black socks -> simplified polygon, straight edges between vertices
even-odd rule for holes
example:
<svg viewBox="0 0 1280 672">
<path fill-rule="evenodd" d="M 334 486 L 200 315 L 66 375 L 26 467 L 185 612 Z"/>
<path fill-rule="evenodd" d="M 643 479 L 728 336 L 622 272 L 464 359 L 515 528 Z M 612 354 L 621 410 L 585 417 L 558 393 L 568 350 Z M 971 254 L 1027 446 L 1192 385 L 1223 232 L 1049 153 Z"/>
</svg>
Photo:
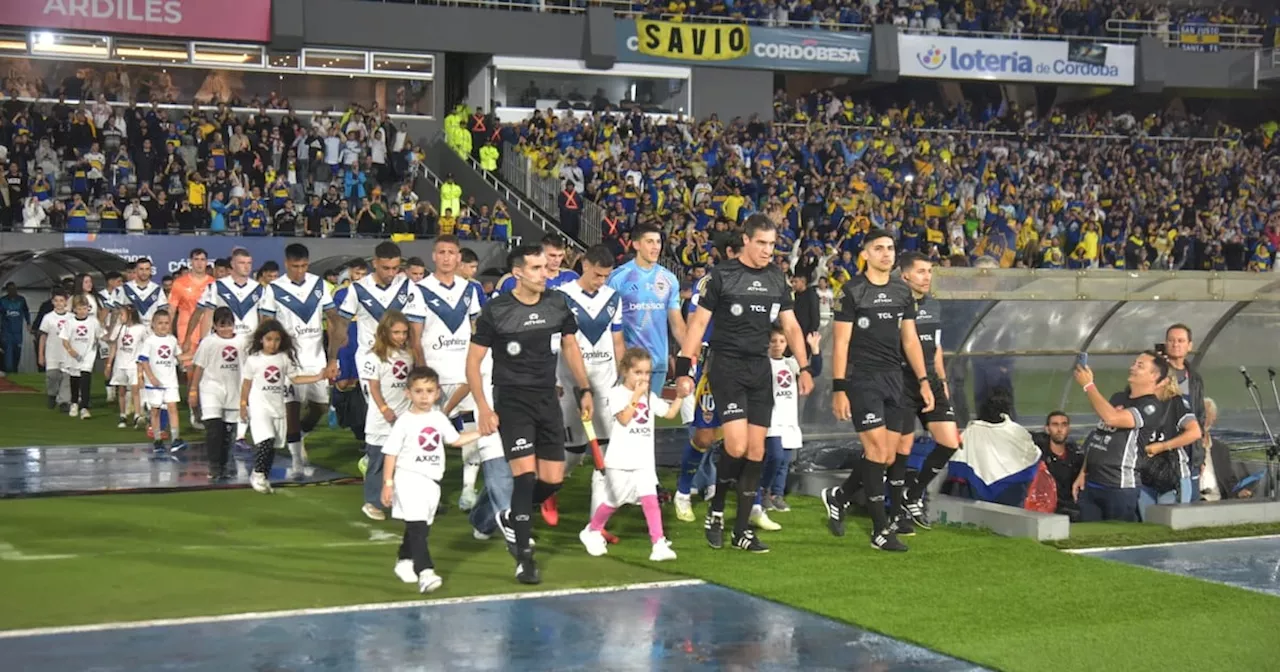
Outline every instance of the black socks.
<svg viewBox="0 0 1280 672">
<path fill-rule="evenodd" d="M 710 507 L 710 511 L 723 513 L 725 506 L 725 499 L 729 490 L 743 473 L 747 460 L 743 457 L 733 457 L 726 451 L 721 451 L 717 465 L 717 487 Z M 756 474 L 757 484 L 759 477 L 759 470 Z"/>
<path fill-rule="evenodd" d="M 529 542 L 531 537 L 533 503 L 536 486 L 536 478 L 534 472 L 528 472 L 514 477 L 510 508 L 510 521 L 516 537 L 516 546 L 519 552 L 530 548 Z"/>
<path fill-rule="evenodd" d="M 254 452 L 254 471 L 265 475 L 269 475 L 275 456 L 274 443 L 271 438 L 256 445 Z"/>
<path fill-rule="evenodd" d="M 424 521 L 406 521 L 404 542 L 402 544 L 402 556 L 404 546 L 408 545 L 408 553 L 414 564 L 414 574 L 420 574 L 425 570 L 434 568 L 428 549 L 429 524 Z"/>
<path fill-rule="evenodd" d="M 906 489 L 905 484 L 908 462 L 910 455 L 896 454 L 894 462 L 888 468 L 888 480 L 894 511 L 902 509 L 905 504 L 905 495 Z"/>
<path fill-rule="evenodd" d="M 885 494 L 884 490 L 885 474 L 886 466 L 869 460 L 864 457 L 862 462 L 863 482 L 867 497 L 867 508 L 874 525 L 873 535 L 883 533 L 888 527 L 887 515 L 884 504 Z"/>
<path fill-rule="evenodd" d="M 943 446 L 939 444 L 926 458 L 915 480 L 906 493 L 906 501 L 915 501 L 921 498 L 928 486 L 947 464 L 958 448 Z"/>
<path fill-rule="evenodd" d="M 754 461 L 742 459 L 743 464 L 741 473 L 737 481 L 737 493 L 738 493 L 735 525 L 734 530 L 735 535 L 741 535 L 748 529 L 751 512 L 753 508 L 761 476 L 763 463 L 759 461 Z"/>
<path fill-rule="evenodd" d="M 532 502 L 534 506 L 539 506 L 544 502 L 551 497 L 562 487 L 562 483 L 548 483 L 540 480 L 536 480 L 533 487 L 532 494 Z"/>
</svg>

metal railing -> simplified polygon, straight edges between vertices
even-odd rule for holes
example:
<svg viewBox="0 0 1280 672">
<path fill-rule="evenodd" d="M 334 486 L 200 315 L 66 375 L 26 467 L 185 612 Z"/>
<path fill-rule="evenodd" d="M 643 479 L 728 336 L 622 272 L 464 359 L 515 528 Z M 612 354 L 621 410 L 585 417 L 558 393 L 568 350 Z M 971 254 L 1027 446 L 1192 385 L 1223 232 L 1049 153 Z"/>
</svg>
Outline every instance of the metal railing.
<svg viewBox="0 0 1280 672">
<path fill-rule="evenodd" d="M 1139 141 L 1157 143 L 1209 143 L 1224 142 L 1225 138 L 1203 137 L 1153 136 L 1138 134 L 1131 135 L 1109 134 L 1056 133 L 1047 130 L 1024 131 L 1004 131 L 971 129 L 927 128 L 911 129 L 918 133 L 924 132 L 940 135 L 952 135 L 959 134 L 975 136 L 1000 137 L 1018 139 L 1028 136 L 1051 135 L 1060 139 L 1123 141 Z M 785 130 L 805 130 L 816 124 L 848 131 L 885 132 L 884 127 L 869 125 L 841 124 L 833 122 L 812 122 L 808 124 L 785 122 L 775 122 L 772 127 Z"/>
<path fill-rule="evenodd" d="M 1142 21 L 1119 19 L 1108 19 L 1105 24 L 1105 31 L 1125 42 L 1135 42 L 1143 36 L 1150 35 L 1157 37 L 1167 46 L 1176 48 L 1195 46 L 1215 46 L 1221 49 L 1261 49 L 1266 26 L 1258 25 L 1211 23 L 1184 23 L 1173 19 L 1166 21 Z M 1184 24 L 1205 32 L 1201 36 L 1216 35 L 1218 41 L 1211 43 L 1183 41 L 1181 29 Z"/>
<path fill-rule="evenodd" d="M 558 207 L 545 208 L 538 202 L 531 203 L 522 192 L 512 188 L 511 184 L 517 184 L 504 179 L 484 169 L 473 157 L 454 152 L 458 156 L 484 181 L 498 192 L 507 206 L 525 215 L 545 233 L 555 233 L 564 237 L 568 246 L 580 251 L 586 249 L 582 244 L 564 234 L 556 222 L 551 221 L 543 212 L 558 212 Z M 438 147 L 447 146 L 440 134 Z M 502 160 L 505 164 L 507 151 L 504 146 Z M 451 147 L 446 151 L 454 151 Z M 501 165 L 498 173 L 502 172 Z"/>
<path fill-rule="evenodd" d="M 499 170 L 503 181 L 527 196 L 540 208 L 549 213 L 559 212 L 558 198 L 562 190 L 562 183 L 558 178 L 540 175 L 533 166 L 531 160 L 512 145 L 504 145 Z M 583 204 L 580 215 L 579 236 L 583 245 L 590 247 L 603 241 L 601 226 L 605 212 L 604 208 L 594 201 L 586 199 L 584 194 L 578 192 Z"/>
</svg>

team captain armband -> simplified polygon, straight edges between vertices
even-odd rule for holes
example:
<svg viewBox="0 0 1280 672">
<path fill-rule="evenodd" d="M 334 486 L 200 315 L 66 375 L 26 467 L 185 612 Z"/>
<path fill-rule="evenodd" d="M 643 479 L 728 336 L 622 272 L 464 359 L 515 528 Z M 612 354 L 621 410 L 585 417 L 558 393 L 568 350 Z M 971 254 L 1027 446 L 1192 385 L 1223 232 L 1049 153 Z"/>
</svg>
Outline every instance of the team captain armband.
<svg viewBox="0 0 1280 672">
<path fill-rule="evenodd" d="M 676 360 L 674 373 L 676 378 L 686 377 L 690 376 L 693 363 L 691 358 L 682 356 L 678 356 Z"/>
</svg>

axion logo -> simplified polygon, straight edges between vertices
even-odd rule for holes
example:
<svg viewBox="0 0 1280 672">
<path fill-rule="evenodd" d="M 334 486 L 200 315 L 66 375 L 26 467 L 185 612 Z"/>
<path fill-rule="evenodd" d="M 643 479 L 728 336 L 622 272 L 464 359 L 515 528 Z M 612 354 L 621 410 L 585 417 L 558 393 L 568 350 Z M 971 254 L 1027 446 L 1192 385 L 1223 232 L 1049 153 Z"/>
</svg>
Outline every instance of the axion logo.
<svg viewBox="0 0 1280 672">
<path fill-rule="evenodd" d="M 431 427 L 426 427 L 420 431 L 418 438 L 419 447 L 426 452 L 432 452 L 441 448 L 442 444 L 442 437 L 438 431 Z"/>
<path fill-rule="evenodd" d="M 80 338 L 85 338 L 88 334 L 88 329 L 86 325 L 76 325 L 75 335 Z"/>
<path fill-rule="evenodd" d="M 134 343 L 134 339 L 132 335 L 126 332 L 121 338 L 121 346 L 125 348 L 131 348 Z"/>
<path fill-rule="evenodd" d="M 264 373 L 264 380 L 269 384 L 277 384 L 281 382 L 282 375 L 280 369 L 276 366 L 272 365 L 265 368 Z"/>
<path fill-rule="evenodd" d="M 634 421 L 638 424 L 646 424 L 649 420 L 650 414 L 648 404 L 642 401 L 636 405 L 635 410 Z"/>
<path fill-rule="evenodd" d="M 158 346 L 156 353 L 158 358 L 163 359 L 167 359 L 172 357 L 172 350 L 171 346 L 166 345 Z"/>
<path fill-rule="evenodd" d="M 404 380 L 408 377 L 409 367 L 406 362 L 397 360 L 392 364 L 391 371 L 393 377 L 398 380 Z"/>
<path fill-rule="evenodd" d="M 792 375 L 790 369 L 783 369 L 777 372 L 777 383 L 780 388 L 785 389 L 790 388 L 792 381 Z"/>
<path fill-rule="evenodd" d="M 238 359 L 238 349 L 234 346 L 224 346 L 221 352 L 221 358 L 223 362 L 230 363 L 235 363 Z"/>
</svg>

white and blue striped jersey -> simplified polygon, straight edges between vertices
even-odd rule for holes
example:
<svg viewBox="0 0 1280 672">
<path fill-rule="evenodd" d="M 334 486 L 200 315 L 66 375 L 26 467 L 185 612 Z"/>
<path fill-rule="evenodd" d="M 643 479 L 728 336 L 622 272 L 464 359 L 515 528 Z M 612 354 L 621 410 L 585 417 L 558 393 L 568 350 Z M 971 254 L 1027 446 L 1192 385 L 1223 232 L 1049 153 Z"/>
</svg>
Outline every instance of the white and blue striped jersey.
<svg viewBox="0 0 1280 672">
<path fill-rule="evenodd" d="M 373 345 L 378 323 L 386 311 L 391 310 L 406 312 L 408 306 L 415 301 L 415 295 L 419 294 L 412 281 L 406 275 L 400 274 L 384 287 L 379 285 L 374 274 L 370 273 L 357 282 L 351 285 L 342 302 L 337 308 L 342 317 L 356 322 L 359 350 L 366 350 Z"/>
<path fill-rule="evenodd" d="M 616 377 L 616 362 L 612 335 L 623 330 L 623 308 L 621 295 L 606 285 L 593 293 L 588 293 L 577 281 L 558 286 L 557 290 L 564 294 L 578 326 L 576 337 L 585 364 L 592 370 L 610 370 Z M 562 360 L 561 367 L 561 379 L 566 381 L 573 380 Z"/>
<path fill-rule="evenodd" d="M 442 386 L 466 383 L 465 362 L 472 332 L 472 320 L 481 313 L 481 294 L 473 283 L 456 276 L 451 283 L 445 284 L 432 274 L 415 284 L 420 298 L 405 308 L 405 314 L 409 321 L 423 325 L 421 343 L 425 364 L 435 370 Z"/>
<path fill-rule="evenodd" d="M 157 283 L 151 282 L 144 286 L 139 285 L 134 281 L 125 283 L 118 289 L 113 301 L 116 306 L 131 306 L 138 315 L 141 322 L 149 328 L 153 317 L 157 311 L 168 306 L 168 299 L 161 285 Z"/>
<path fill-rule="evenodd" d="M 242 348 L 248 347 L 249 341 L 260 322 L 259 308 L 265 289 L 261 284 L 249 278 L 242 284 L 238 284 L 232 277 L 228 276 L 209 285 L 199 303 L 199 307 L 211 311 L 221 307 L 229 308 L 235 320 L 235 334 L 243 341 Z"/>
<path fill-rule="evenodd" d="M 300 283 L 296 283 L 286 276 L 282 276 L 266 287 L 258 310 L 264 315 L 278 320 L 293 339 L 299 367 L 305 373 L 317 373 L 327 365 L 327 359 L 324 349 L 324 313 L 334 308 L 332 298 L 325 290 L 323 280 L 308 272 Z"/>
</svg>

